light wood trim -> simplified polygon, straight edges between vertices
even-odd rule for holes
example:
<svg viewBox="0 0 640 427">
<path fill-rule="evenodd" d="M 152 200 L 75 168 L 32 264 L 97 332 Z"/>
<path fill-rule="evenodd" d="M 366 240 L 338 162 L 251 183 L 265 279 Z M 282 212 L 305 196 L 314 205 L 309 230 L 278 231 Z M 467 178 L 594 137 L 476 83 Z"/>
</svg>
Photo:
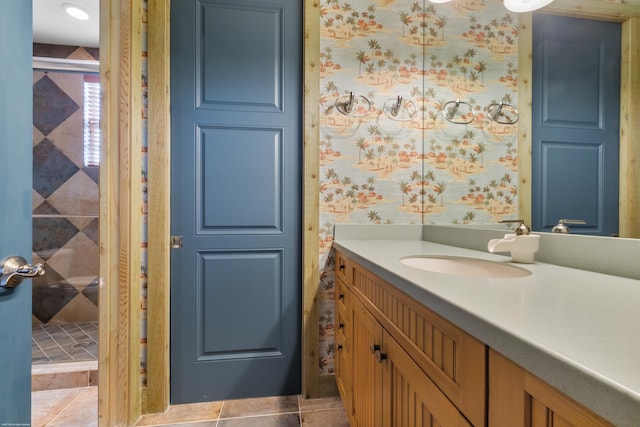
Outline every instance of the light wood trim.
<svg viewBox="0 0 640 427">
<path fill-rule="evenodd" d="M 640 82 L 637 77 L 640 64 L 640 40 L 638 26 L 640 15 L 640 8 L 633 5 L 603 2 L 599 0 L 556 0 L 540 11 L 547 13 L 582 18 L 597 19 L 622 23 L 621 79 L 620 150 L 620 194 L 619 233 L 621 237 L 640 237 L 640 218 L 637 214 L 640 208 L 640 173 L 637 166 L 640 155 L 640 119 L 637 113 L 640 109 Z M 519 173 L 519 211 L 523 219 L 531 218 L 532 207 L 531 196 L 531 121 L 531 53 L 532 28 L 531 21 L 531 14 L 521 14 L 519 18 L 520 26 L 518 46 L 519 79 L 518 96 L 518 104 L 520 115 L 518 139 Z"/>
<path fill-rule="evenodd" d="M 319 376 L 319 339 L 318 330 L 319 326 L 317 292 L 319 284 L 319 164 L 319 115 L 320 73 L 319 69 L 320 51 L 320 0 L 304 1 L 304 49 L 303 136 L 303 225 L 304 223 L 302 266 L 303 271 L 302 356 L 302 392 L 305 398 L 315 398 L 321 395 Z"/>
<path fill-rule="evenodd" d="M 100 256 L 99 325 L 99 426 L 131 425 L 139 418 L 141 395 L 139 362 L 140 358 L 140 301 L 141 197 L 140 182 L 141 160 L 141 114 L 142 109 L 141 90 L 141 0 L 125 0 L 118 2 L 100 0 L 101 22 L 100 38 L 101 54 L 102 119 L 101 130 L 103 137 L 100 174 Z"/>
<path fill-rule="evenodd" d="M 170 0 L 149 0 L 148 5 L 148 131 L 148 237 L 147 302 L 147 386 L 145 413 L 165 412 L 170 403 L 170 385 L 169 381 L 170 365 L 169 357 L 170 351 L 170 249 L 169 245 L 170 227 L 170 109 Z"/>
<path fill-rule="evenodd" d="M 620 170 L 620 236 L 625 237 L 640 238 L 640 221 L 639 217 L 640 207 L 640 80 L 639 76 L 640 70 L 640 17 L 633 17 L 623 23 L 622 28 L 622 65 L 621 88 L 621 113 Z"/>
<path fill-rule="evenodd" d="M 532 141 L 531 137 L 532 127 L 532 14 L 527 13 L 518 15 L 518 24 L 519 28 L 518 37 L 518 105 L 519 114 L 517 147 L 518 153 L 518 208 L 520 213 L 519 217 L 524 220 L 526 224 L 531 224 L 532 218 L 532 187 L 531 183 L 532 171 Z"/>
<path fill-rule="evenodd" d="M 640 17 L 640 8 L 636 5 L 607 2 L 600 0 L 556 0 L 542 10 L 541 12 L 567 16 L 612 21 L 623 22 L 633 17 Z"/>
</svg>

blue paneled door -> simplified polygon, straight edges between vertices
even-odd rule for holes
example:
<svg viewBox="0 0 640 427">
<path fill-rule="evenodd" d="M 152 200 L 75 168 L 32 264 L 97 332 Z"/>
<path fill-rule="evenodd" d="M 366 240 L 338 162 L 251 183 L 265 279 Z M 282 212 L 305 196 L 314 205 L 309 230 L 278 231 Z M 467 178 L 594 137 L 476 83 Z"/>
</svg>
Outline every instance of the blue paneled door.
<svg viewBox="0 0 640 427">
<path fill-rule="evenodd" d="M 621 28 L 619 23 L 606 22 L 539 14 L 533 18 L 533 37 L 532 170 L 532 228 L 538 231 L 549 231 L 561 219 L 579 219 L 587 221 L 585 225 L 571 225 L 571 233 L 606 235 L 618 235 L 620 71 Z"/>
<path fill-rule="evenodd" d="M 32 12 L 31 1 L 19 0 L 2 0 L 0 4 L 0 205 L 0 260 L 10 256 L 20 256 L 31 259 L 32 163 Z M 28 280 L 13 289 L 0 288 L 0 425 L 30 426 L 31 392 L 31 284 Z"/>
<path fill-rule="evenodd" d="M 254 0 L 247 2 L 224 0 L 191 0 L 171 3 L 171 94 L 172 104 L 171 235 L 182 236 L 182 247 L 171 251 L 171 403 L 179 403 L 249 397 L 298 394 L 301 387 L 301 194 L 302 2 L 298 0 Z"/>
</svg>

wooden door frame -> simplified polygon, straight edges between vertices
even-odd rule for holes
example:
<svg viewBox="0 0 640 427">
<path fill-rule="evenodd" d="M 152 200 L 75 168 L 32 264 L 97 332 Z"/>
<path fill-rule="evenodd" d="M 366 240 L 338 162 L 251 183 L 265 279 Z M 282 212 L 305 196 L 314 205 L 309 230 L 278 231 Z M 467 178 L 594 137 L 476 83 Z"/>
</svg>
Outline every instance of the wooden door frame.
<svg viewBox="0 0 640 427">
<path fill-rule="evenodd" d="M 99 216 L 100 248 L 98 395 L 98 426 L 112 426 L 133 425 L 140 416 L 142 393 L 140 384 L 141 320 L 140 302 L 142 201 L 141 180 L 142 158 L 142 95 L 141 0 L 100 0 L 100 33 L 101 133 L 102 139 L 99 184 L 100 212 Z"/>
<path fill-rule="evenodd" d="M 619 233 L 621 237 L 640 238 L 640 219 L 636 216 L 640 209 L 640 173 L 636 166 L 640 160 L 640 118 L 637 113 L 640 109 L 640 80 L 637 76 L 640 69 L 640 7 L 624 4 L 608 3 L 597 0 L 556 0 L 541 11 L 551 14 L 616 22 L 620 22 L 622 27 L 620 110 L 620 154 Z M 518 206 L 521 217 L 530 225 L 532 217 L 532 143 L 531 138 L 532 120 L 532 13 L 519 14 L 518 55 L 518 107 L 520 114 L 518 137 Z"/>
</svg>

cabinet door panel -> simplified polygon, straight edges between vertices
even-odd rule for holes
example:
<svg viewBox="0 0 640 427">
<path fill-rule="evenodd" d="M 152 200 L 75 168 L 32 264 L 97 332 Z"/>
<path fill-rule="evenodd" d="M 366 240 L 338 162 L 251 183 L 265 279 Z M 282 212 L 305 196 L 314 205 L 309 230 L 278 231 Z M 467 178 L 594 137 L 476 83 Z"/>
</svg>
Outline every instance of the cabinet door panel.
<svg viewBox="0 0 640 427">
<path fill-rule="evenodd" d="M 382 346 L 382 328 L 367 310 L 354 298 L 352 302 L 353 308 L 352 317 L 353 339 L 352 349 L 353 365 L 353 411 L 357 426 L 368 427 L 380 427 L 390 425 L 382 423 L 382 407 L 375 402 L 382 402 L 382 370 L 371 350 L 372 346 Z"/>
<path fill-rule="evenodd" d="M 384 370 L 384 386 L 383 406 L 384 426 L 423 426 L 427 427 L 444 426 L 471 426 L 458 410 L 425 374 L 413 360 L 391 336 L 385 332 L 383 350 L 387 357 L 383 362 Z"/>
<path fill-rule="evenodd" d="M 552 426 L 556 427 L 575 426 L 606 427 L 612 425 L 588 409 L 530 373 L 495 351 L 491 349 L 489 360 L 489 424 L 493 427 L 543 427 Z"/>
</svg>

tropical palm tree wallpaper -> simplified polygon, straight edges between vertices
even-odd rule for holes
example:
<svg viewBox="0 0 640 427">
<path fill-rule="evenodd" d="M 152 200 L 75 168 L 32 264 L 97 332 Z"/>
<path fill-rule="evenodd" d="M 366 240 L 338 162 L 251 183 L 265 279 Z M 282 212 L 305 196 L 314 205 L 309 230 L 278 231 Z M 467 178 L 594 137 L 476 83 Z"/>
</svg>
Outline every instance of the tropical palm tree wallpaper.
<svg viewBox="0 0 640 427">
<path fill-rule="evenodd" d="M 517 113 L 507 106 L 517 104 L 517 16 L 505 9 L 501 0 L 456 0 L 444 4 L 404 0 L 323 0 L 321 4 L 320 160 L 321 258 L 321 315 L 320 319 L 321 373 L 331 373 L 333 369 L 333 257 L 330 250 L 333 223 L 392 224 L 476 224 L 491 223 L 517 214 Z M 489 119 L 501 108 L 498 121 Z M 351 100 L 352 108 L 347 112 L 343 105 Z"/>
<path fill-rule="evenodd" d="M 320 374 L 331 374 L 333 370 L 334 280 L 334 258 L 331 249 L 332 231 L 334 223 L 389 224 L 485 224 L 517 216 L 517 189 L 518 155 L 516 147 L 518 113 L 508 105 L 516 105 L 518 78 L 517 59 L 518 17 L 504 8 L 502 0 L 454 0 L 448 3 L 435 4 L 425 0 L 321 0 L 320 195 Z M 604 0 L 602 2 L 640 4 L 640 0 Z"/>
</svg>

